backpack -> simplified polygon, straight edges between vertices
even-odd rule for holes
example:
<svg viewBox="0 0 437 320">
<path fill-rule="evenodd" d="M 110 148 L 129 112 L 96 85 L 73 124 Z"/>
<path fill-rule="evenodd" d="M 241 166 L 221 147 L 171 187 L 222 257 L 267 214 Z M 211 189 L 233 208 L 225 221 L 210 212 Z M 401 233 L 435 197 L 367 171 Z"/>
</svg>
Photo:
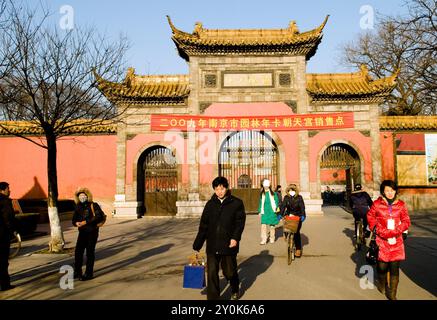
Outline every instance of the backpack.
<svg viewBox="0 0 437 320">
<path fill-rule="evenodd" d="M 105 224 L 107 216 L 106 215 L 102 210 L 102 212 L 103 218 L 101 222 L 100 222 L 95 226 L 100 227 L 101 227 Z M 94 203 L 91 203 L 91 210 L 93 214 L 94 217 L 95 215 Z"/>
</svg>

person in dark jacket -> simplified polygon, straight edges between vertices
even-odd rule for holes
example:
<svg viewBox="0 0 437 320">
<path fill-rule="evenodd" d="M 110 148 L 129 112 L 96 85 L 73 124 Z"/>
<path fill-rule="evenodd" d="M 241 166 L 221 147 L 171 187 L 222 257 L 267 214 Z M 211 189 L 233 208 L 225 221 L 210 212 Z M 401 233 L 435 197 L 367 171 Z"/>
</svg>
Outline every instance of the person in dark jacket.
<svg viewBox="0 0 437 320">
<path fill-rule="evenodd" d="M 214 300 L 220 298 L 219 268 L 220 263 L 224 275 L 230 283 L 232 296 L 230 297 L 234 300 L 239 300 L 239 279 L 237 269 L 237 255 L 239 251 L 239 244 L 245 225 L 246 216 L 243 202 L 238 198 L 231 195 L 227 179 L 223 177 L 218 177 L 213 180 L 212 185 L 214 192 L 213 196 L 206 204 L 201 217 L 198 232 L 193 244 L 193 250 L 200 251 L 206 239 L 207 269 L 207 300 Z"/>
<path fill-rule="evenodd" d="M 294 242 L 296 246 L 296 250 L 295 257 L 301 257 L 302 253 L 302 245 L 300 231 L 303 223 L 306 218 L 305 206 L 304 201 L 302 197 L 299 193 L 298 187 L 294 184 L 290 184 L 286 189 L 286 194 L 283 199 L 280 209 L 281 216 L 292 215 L 299 216 L 300 219 L 297 231 L 294 235 Z"/>
<path fill-rule="evenodd" d="M 78 228 L 79 232 L 77 240 L 75 252 L 74 273 L 74 278 L 76 278 L 84 281 L 92 279 L 93 275 L 95 256 L 95 249 L 99 233 L 99 224 L 105 220 L 105 215 L 98 204 L 92 201 L 92 194 L 87 188 L 81 188 L 75 192 L 75 198 L 76 208 L 72 220 L 73 225 Z M 87 257 L 85 274 L 82 274 L 83 255 L 85 250 Z"/>
<path fill-rule="evenodd" d="M 363 220 L 363 229 L 367 231 L 365 231 L 365 237 L 369 237 L 371 231 L 366 230 L 368 225 L 367 218 L 367 213 L 372 205 L 373 201 L 368 193 L 362 190 L 361 184 L 356 184 L 350 198 L 350 205 L 353 211 L 354 221 L 355 230 L 354 237 L 356 237 L 357 233 L 358 224 L 361 219 Z"/>
<path fill-rule="evenodd" d="M 15 217 L 14 210 L 12 204 L 12 200 L 9 198 L 10 194 L 10 190 L 8 182 L 0 182 L 0 287 L 1 291 L 9 290 L 16 287 L 10 284 L 10 277 L 8 272 L 11 235 L 16 234 L 16 230 Z"/>
</svg>

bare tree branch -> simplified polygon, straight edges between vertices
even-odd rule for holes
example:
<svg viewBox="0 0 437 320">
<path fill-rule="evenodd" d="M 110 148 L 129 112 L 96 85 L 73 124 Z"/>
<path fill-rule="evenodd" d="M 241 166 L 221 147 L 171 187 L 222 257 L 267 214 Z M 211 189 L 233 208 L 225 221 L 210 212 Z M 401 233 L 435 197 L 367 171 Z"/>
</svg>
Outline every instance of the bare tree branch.
<svg viewBox="0 0 437 320">
<path fill-rule="evenodd" d="M 376 32 L 363 34 L 354 42 L 344 45 L 343 50 L 343 61 L 345 65 L 357 67 L 361 64 L 366 64 L 371 74 L 379 78 L 387 76 L 400 67 L 401 72 L 398 77 L 398 85 L 383 107 L 385 114 L 401 115 L 436 114 L 437 98 L 437 4 L 436 0 L 411 0 L 406 2 L 409 12 L 407 17 L 380 16 Z"/>
</svg>

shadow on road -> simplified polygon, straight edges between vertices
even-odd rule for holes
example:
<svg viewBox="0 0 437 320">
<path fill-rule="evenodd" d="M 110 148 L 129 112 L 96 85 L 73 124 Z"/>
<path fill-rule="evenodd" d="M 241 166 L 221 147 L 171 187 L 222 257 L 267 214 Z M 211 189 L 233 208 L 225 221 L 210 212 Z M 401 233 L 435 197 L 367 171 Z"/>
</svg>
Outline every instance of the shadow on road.
<svg viewBox="0 0 437 320">
<path fill-rule="evenodd" d="M 262 274 L 267 271 L 272 264 L 274 257 L 270 254 L 268 250 L 263 250 L 257 255 L 250 257 L 244 261 L 239 265 L 240 291 L 240 296 L 243 296 L 248 289 L 252 286 L 258 276 Z M 230 298 L 231 292 L 230 286 L 223 296 Z"/>
<path fill-rule="evenodd" d="M 405 242 L 406 260 L 401 262 L 400 267 L 403 272 L 407 276 L 417 285 L 426 290 L 435 296 L 437 296 L 437 275 L 435 271 L 437 264 L 437 239 L 433 238 L 413 237 L 408 237 Z"/>
</svg>

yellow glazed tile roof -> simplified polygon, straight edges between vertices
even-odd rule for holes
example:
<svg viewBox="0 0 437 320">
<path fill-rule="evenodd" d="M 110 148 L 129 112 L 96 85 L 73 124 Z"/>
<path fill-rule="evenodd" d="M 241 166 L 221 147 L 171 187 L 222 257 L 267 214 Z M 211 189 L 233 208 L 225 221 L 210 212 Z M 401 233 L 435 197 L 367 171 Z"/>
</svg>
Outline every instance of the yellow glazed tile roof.
<svg viewBox="0 0 437 320">
<path fill-rule="evenodd" d="M 380 116 L 380 130 L 395 131 L 437 131 L 437 116 Z"/>
<path fill-rule="evenodd" d="M 282 29 L 204 29 L 202 23 L 197 22 L 192 33 L 187 33 L 176 28 L 172 22 L 169 16 L 167 16 L 172 32 L 172 38 L 176 45 L 181 56 L 188 61 L 190 55 L 222 55 L 248 53 L 254 55 L 260 55 L 268 53 L 299 55 L 305 55 L 307 60 L 314 55 L 323 36 L 322 31 L 327 22 L 329 14 L 320 26 L 310 31 L 300 33 L 295 21 L 291 21 L 287 29 Z"/>
<path fill-rule="evenodd" d="M 109 100 L 114 102 L 127 101 L 148 104 L 183 104 L 189 93 L 189 77 L 186 75 L 161 75 L 143 76 L 135 75 L 135 70 L 129 67 L 125 80 L 121 83 L 117 83 L 108 81 L 95 74 L 98 80 L 98 87 L 105 95 Z"/>
<path fill-rule="evenodd" d="M 396 86 L 396 80 L 398 72 L 388 77 L 375 80 L 371 79 L 367 67 L 363 65 L 360 71 L 355 73 L 337 74 L 306 74 L 307 84 L 307 91 L 311 97 L 313 103 L 335 103 L 356 102 L 379 103 L 383 101 L 392 91 Z"/>
<path fill-rule="evenodd" d="M 28 135 L 43 136 L 44 133 L 41 127 L 36 124 L 29 121 L 0 121 L 0 135 Z M 86 125 L 80 126 L 80 120 L 75 121 L 73 128 L 66 129 L 65 133 L 70 135 L 79 134 L 85 134 L 89 135 L 98 134 L 112 134 L 116 133 L 116 124 L 112 122 L 108 121 L 97 121 L 97 125 L 90 124 L 89 121 L 85 121 Z"/>
</svg>

